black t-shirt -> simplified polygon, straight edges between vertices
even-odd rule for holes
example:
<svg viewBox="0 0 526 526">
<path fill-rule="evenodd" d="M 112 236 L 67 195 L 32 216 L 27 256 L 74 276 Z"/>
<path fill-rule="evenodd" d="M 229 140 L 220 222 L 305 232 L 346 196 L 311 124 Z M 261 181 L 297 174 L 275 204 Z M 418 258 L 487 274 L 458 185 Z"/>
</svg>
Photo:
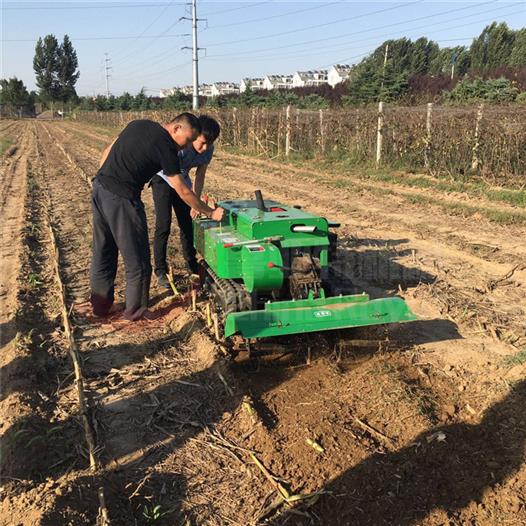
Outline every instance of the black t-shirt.
<svg viewBox="0 0 526 526">
<path fill-rule="evenodd" d="M 120 196 L 130 199 L 139 199 L 143 187 L 155 174 L 161 170 L 168 175 L 180 174 L 180 166 L 177 146 L 166 129 L 156 122 L 149 120 L 136 120 L 130 122 L 120 134 L 111 149 L 104 163 L 97 173 L 97 179 L 104 188 Z"/>
</svg>

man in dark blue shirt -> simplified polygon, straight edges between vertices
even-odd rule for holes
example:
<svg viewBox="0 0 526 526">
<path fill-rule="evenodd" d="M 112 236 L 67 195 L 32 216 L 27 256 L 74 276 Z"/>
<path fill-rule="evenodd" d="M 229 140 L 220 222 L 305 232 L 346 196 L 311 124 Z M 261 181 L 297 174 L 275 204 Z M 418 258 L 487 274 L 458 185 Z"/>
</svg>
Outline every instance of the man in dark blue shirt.
<svg viewBox="0 0 526 526">
<path fill-rule="evenodd" d="M 131 320 L 139 319 L 145 312 L 148 306 L 151 271 L 149 244 L 146 217 L 140 194 L 145 184 L 161 169 L 166 174 L 168 183 L 186 204 L 214 220 L 220 220 L 224 211 L 220 208 L 212 209 L 197 197 L 185 183 L 181 174 L 178 151 L 197 138 L 201 131 L 198 118 L 189 113 L 183 113 L 170 122 L 164 125 L 148 120 L 139 120 L 130 122 L 111 145 L 103 152 L 99 170 L 93 182 L 92 204 L 93 220 L 93 241 L 90 280 L 93 314 L 103 317 L 109 313 L 114 301 L 114 285 L 117 269 L 118 251 L 122 255 L 126 272 L 126 305 L 124 316 Z"/>
<path fill-rule="evenodd" d="M 175 212 L 179 226 L 181 243 L 185 260 L 190 271 L 195 274 L 199 271 L 193 241 L 192 209 L 170 186 L 163 170 L 153 178 L 151 183 L 156 215 L 156 222 L 154 240 L 154 269 L 158 284 L 162 287 L 169 289 L 170 286 L 166 276 L 168 269 L 166 259 L 168 240 L 171 228 L 172 208 Z M 181 174 L 186 185 L 192 189 L 192 181 L 190 177 L 191 168 L 196 168 L 195 183 L 193 187 L 195 193 L 199 198 L 202 193 L 206 171 L 214 152 L 214 142 L 220 134 L 220 127 L 216 120 L 204 115 L 199 117 L 201 133 L 189 146 L 180 150 L 178 154 L 181 166 Z"/>
</svg>

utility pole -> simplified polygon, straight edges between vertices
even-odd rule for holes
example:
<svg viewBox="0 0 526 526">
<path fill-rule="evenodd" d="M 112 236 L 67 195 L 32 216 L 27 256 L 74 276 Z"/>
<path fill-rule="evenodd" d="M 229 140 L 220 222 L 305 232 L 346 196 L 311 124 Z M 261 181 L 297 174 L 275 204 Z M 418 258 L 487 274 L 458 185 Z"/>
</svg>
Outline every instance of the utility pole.
<svg viewBox="0 0 526 526">
<path fill-rule="evenodd" d="M 384 58 L 382 73 L 382 79 L 380 93 L 380 97 L 381 99 L 382 95 L 384 84 L 385 72 L 387 61 L 389 45 L 388 42 L 385 47 Z"/>
<path fill-rule="evenodd" d="M 457 58 L 457 53 L 454 53 L 451 58 L 451 80 L 453 80 L 454 76 L 455 66 Z"/>
<path fill-rule="evenodd" d="M 109 80 L 110 76 L 109 71 L 111 68 L 111 66 L 109 66 L 110 59 L 107 52 L 106 54 L 105 52 L 105 61 L 104 59 L 105 65 L 105 73 L 106 91 L 106 95 L 108 99 L 110 96 L 109 84 Z"/>
<path fill-rule="evenodd" d="M 198 54 L 197 31 L 197 13 L 196 0 L 192 0 L 192 38 L 193 56 L 192 60 L 193 64 L 193 91 L 192 106 L 193 110 L 197 110 L 199 107 L 199 86 L 198 63 Z"/>
<path fill-rule="evenodd" d="M 196 0 L 192 0 L 192 18 L 185 17 L 181 17 L 180 20 L 192 20 L 192 53 L 193 75 L 193 89 L 192 106 L 193 110 L 197 110 L 199 107 L 199 84 L 198 61 L 198 55 L 200 48 L 198 47 L 197 36 L 197 23 L 202 20 L 206 21 L 206 19 L 197 19 L 197 11 Z M 181 49 L 190 49 L 187 45 Z"/>
</svg>

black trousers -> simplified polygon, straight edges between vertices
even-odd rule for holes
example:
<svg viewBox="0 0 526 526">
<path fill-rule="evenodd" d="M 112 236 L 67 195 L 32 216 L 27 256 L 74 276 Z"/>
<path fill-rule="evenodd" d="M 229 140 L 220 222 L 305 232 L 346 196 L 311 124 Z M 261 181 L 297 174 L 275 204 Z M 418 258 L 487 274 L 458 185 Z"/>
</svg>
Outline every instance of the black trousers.
<svg viewBox="0 0 526 526">
<path fill-rule="evenodd" d="M 90 277 L 91 295 L 90 299 L 94 314 L 101 316 L 107 315 L 114 301 L 114 284 L 117 270 L 118 252 L 120 251 L 125 266 L 126 282 L 126 306 L 124 316 L 129 319 L 138 319 L 148 307 L 149 291 L 151 275 L 150 253 L 146 215 L 142 201 L 126 199 L 107 190 L 95 179 L 93 183 L 92 199 L 93 231 L 92 259 Z"/>
<path fill-rule="evenodd" d="M 198 268 L 195 249 L 193 245 L 193 230 L 192 219 L 190 214 L 191 208 L 183 201 L 175 190 L 159 176 L 154 176 L 151 183 L 153 198 L 155 205 L 155 212 L 156 218 L 154 240 L 154 269 L 156 274 L 166 274 L 168 270 L 166 259 L 168 240 L 171 230 L 172 208 L 176 215 L 180 230 L 180 237 L 183 254 L 188 267 L 194 273 L 198 273 Z"/>
</svg>

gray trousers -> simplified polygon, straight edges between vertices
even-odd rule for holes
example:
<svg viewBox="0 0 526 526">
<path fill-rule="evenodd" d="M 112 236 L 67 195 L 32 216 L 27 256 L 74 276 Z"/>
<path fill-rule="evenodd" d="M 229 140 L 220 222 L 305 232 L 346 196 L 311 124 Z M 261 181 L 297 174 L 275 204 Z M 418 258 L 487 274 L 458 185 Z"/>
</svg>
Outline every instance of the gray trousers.
<svg viewBox="0 0 526 526">
<path fill-rule="evenodd" d="M 104 316 L 108 314 L 114 301 L 114 284 L 117 270 L 118 252 L 120 251 L 124 262 L 126 278 L 126 306 L 124 314 L 127 319 L 138 319 L 148 307 L 149 291 L 151 273 L 150 252 L 146 217 L 143 204 L 140 199 L 132 200 L 119 196 L 107 190 L 95 179 L 93 183 L 92 199 L 93 229 L 92 259 L 90 277 L 91 294 L 90 299 L 95 315 Z"/>
</svg>

